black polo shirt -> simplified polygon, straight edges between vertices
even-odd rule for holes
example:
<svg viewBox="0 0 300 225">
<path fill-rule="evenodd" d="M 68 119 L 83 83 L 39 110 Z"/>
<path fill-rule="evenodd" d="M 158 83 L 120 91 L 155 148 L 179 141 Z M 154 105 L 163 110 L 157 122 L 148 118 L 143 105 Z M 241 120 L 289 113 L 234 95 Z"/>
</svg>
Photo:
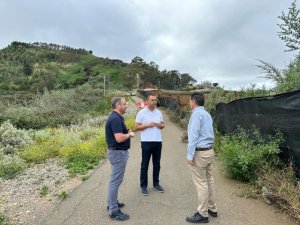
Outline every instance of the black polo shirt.
<svg viewBox="0 0 300 225">
<path fill-rule="evenodd" d="M 124 142 L 120 143 L 117 142 L 114 136 L 115 133 L 120 133 L 127 134 L 128 132 L 128 130 L 124 122 L 124 117 L 114 111 L 112 111 L 109 116 L 106 122 L 105 129 L 106 138 L 106 142 L 108 146 L 109 149 L 122 150 L 128 150 L 130 147 L 130 138 Z"/>
</svg>

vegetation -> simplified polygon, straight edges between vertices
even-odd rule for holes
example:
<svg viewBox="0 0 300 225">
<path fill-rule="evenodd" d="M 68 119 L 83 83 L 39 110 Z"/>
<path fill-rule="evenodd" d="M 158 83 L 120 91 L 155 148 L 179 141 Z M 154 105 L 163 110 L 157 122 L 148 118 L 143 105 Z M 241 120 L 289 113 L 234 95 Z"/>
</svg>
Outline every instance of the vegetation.
<svg viewBox="0 0 300 225">
<path fill-rule="evenodd" d="M 299 51 L 294 60 L 292 60 L 285 70 L 280 70 L 271 64 L 262 60 L 259 60 L 260 64 L 256 66 L 264 73 L 266 78 L 270 79 L 276 83 L 276 87 L 275 89 L 277 93 L 282 93 L 290 91 L 299 90 L 300 88 L 300 56 Z M 296 0 L 291 5 L 287 14 L 283 12 L 279 19 L 281 19 L 282 23 L 278 25 L 280 29 L 278 33 L 279 38 L 285 42 L 287 49 L 286 51 L 296 51 L 300 49 L 300 21 L 299 10 L 296 5 Z"/>
<path fill-rule="evenodd" d="M 137 56 L 133 59 L 131 63 L 125 63 L 120 60 L 116 60 L 98 57 L 92 55 L 92 51 L 88 51 L 84 49 L 76 49 L 66 46 L 62 46 L 50 43 L 26 43 L 14 41 L 7 47 L 0 51 L 0 90 L 5 91 L 42 92 L 46 89 L 49 90 L 67 88 L 74 88 L 89 82 L 91 86 L 103 89 L 105 84 L 109 89 L 130 90 L 138 86 L 154 86 L 167 89 L 185 88 L 189 82 L 196 82 L 196 80 L 186 73 L 182 74 L 175 70 L 167 71 L 159 71 L 158 65 L 153 62 L 147 63 L 141 58 Z"/>
<path fill-rule="evenodd" d="M 99 163 L 106 153 L 106 145 L 104 136 L 103 121 L 99 116 L 107 114 L 111 109 L 110 94 L 122 95 L 120 91 L 131 90 L 138 87 L 150 87 L 173 90 L 184 90 L 189 85 L 197 81 L 187 73 L 181 73 L 177 70 L 161 71 L 155 62 L 146 63 L 143 59 L 137 56 L 129 63 L 125 63 L 120 60 L 116 60 L 94 56 L 91 51 L 53 44 L 12 42 L 9 46 L 0 51 L 0 133 L 0 178 L 10 179 L 15 177 L 31 164 L 42 163 L 51 158 L 59 158 L 72 175 L 81 174 L 83 180 L 88 179 L 87 171 Z M 287 211 L 300 220 L 299 182 L 292 172 L 291 167 L 284 168 L 277 158 L 278 144 L 282 139 L 280 134 L 269 137 L 262 137 L 257 129 L 251 131 L 239 130 L 235 133 L 223 137 L 216 131 L 215 148 L 227 174 L 233 178 L 251 182 L 259 191 L 263 190 L 263 197 Z M 300 53 L 285 70 L 279 70 L 271 64 L 260 60 L 258 67 L 265 75 L 269 79 L 273 80 L 276 84 L 275 90 L 257 89 L 254 84 L 249 88 L 238 92 L 226 91 L 216 83 L 203 82 L 195 88 L 210 89 L 205 106 L 207 110 L 213 112 L 217 103 L 222 102 L 226 103 L 241 98 L 266 95 L 273 93 L 281 93 L 300 89 Z M 299 11 L 293 2 L 288 14 L 282 13 L 279 36 L 286 44 L 288 51 L 294 51 L 299 49 L 300 25 Z M 186 129 L 190 112 L 189 108 L 172 110 L 171 119 L 179 123 Z M 129 129 L 134 130 L 134 118 L 127 118 L 126 123 Z M 48 190 L 46 185 L 40 188 L 40 195 L 47 195 Z M 0 225 L 9 224 L 4 216 L 0 214 Z M 62 199 L 66 198 L 68 193 L 64 191 L 57 194 Z"/>
<path fill-rule="evenodd" d="M 272 137 L 271 136 L 263 137 L 256 128 L 252 128 L 252 130 L 246 131 L 240 128 L 234 134 L 226 135 L 222 137 L 221 142 L 221 149 L 219 152 L 219 157 L 225 169 L 226 174 L 232 178 L 245 181 L 252 181 L 257 179 L 258 173 L 262 167 L 263 168 L 273 166 L 277 166 L 278 160 L 277 155 L 279 152 L 279 145 L 283 140 L 282 135 L 279 133 Z"/>
<path fill-rule="evenodd" d="M 300 49 L 300 39 L 299 41 L 300 33 L 300 23 L 299 10 L 296 5 L 296 0 L 291 4 L 291 6 L 289 9 L 288 14 L 283 13 L 282 11 L 282 15 L 278 17 L 282 20 L 282 23 L 278 25 L 281 31 L 278 34 L 281 40 L 285 42 L 287 49 L 288 47 L 287 51 L 294 51 Z"/>
<path fill-rule="evenodd" d="M 60 199 L 61 201 L 68 197 L 68 195 L 69 195 L 67 191 L 62 191 L 57 194 L 57 195 Z"/>
<path fill-rule="evenodd" d="M 9 220 L 5 215 L 0 213 L 0 225 L 15 225 L 13 223 L 9 222 Z"/>
<path fill-rule="evenodd" d="M 49 192 L 49 187 L 47 185 L 43 185 L 39 190 L 40 197 L 45 197 Z"/>
<path fill-rule="evenodd" d="M 260 171 L 259 175 L 259 179 L 254 184 L 256 188 L 262 192 L 262 195 L 267 203 L 276 205 L 278 207 L 288 214 L 295 218 L 298 221 L 300 221 L 300 202 L 299 198 L 300 194 L 300 184 L 299 180 L 295 175 L 294 170 L 291 163 L 291 165 L 283 169 L 270 168 L 266 168 Z"/>
</svg>

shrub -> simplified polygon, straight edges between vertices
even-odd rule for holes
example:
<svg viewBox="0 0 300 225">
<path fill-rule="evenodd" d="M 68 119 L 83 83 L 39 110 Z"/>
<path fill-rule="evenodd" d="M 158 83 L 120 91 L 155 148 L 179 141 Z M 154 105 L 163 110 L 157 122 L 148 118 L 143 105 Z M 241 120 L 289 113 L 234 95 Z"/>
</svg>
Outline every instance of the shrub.
<svg viewBox="0 0 300 225">
<path fill-rule="evenodd" d="M 96 104 L 95 103 L 94 110 L 100 113 L 101 114 L 106 114 L 110 112 L 112 107 L 111 104 L 111 98 L 109 97 L 102 97 L 101 100 L 100 98 Z"/>
<path fill-rule="evenodd" d="M 1 160 L 0 158 L 0 177 L 2 177 L 6 179 L 13 179 L 15 176 L 19 174 L 24 170 L 25 166 L 24 162 L 19 158 L 15 156 L 15 157 L 8 156 L 4 156 Z"/>
<path fill-rule="evenodd" d="M 84 85 L 76 89 L 49 91 L 45 90 L 43 94 L 38 94 L 29 102 L 25 102 L 21 104 L 16 104 L 5 108 L 0 115 L 0 122 L 4 121 L 9 119 L 13 124 L 19 128 L 30 129 L 41 129 L 47 127 L 57 127 L 60 125 L 69 125 L 82 120 L 81 115 L 92 112 L 94 106 L 102 95 L 102 90 L 97 89 L 93 89 L 88 85 Z"/>
<path fill-rule="evenodd" d="M 20 149 L 32 143 L 32 140 L 27 131 L 21 130 L 16 129 L 9 121 L 5 121 L 0 127 L 0 155 L 2 154 L 6 155 L 10 154 L 13 155 L 17 153 Z"/>
<path fill-rule="evenodd" d="M 57 195 L 60 199 L 61 201 L 68 197 L 68 195 L 69 195 L 67 191 L 62 191 L 57 194 Z"/>
<path fill-rule="evenodd" d="M 222 137 L 221 144 L 221 151 L 219 151 L 219 157 L 221 158 L 225 171 L 230 177 L 235 179 L 247 181 L 256 180 L 258 176 L 259 169 L 278 161 L 277 153 L 279 153 L 278 145 L 283 139 L 282 134 L 278 133 L 273 137 L 269 136 L 264 138 L 262 136 L 257 129 L 253 128 L 247 132 L 239 128 L 237 134 L 227 135 Z"/>
<path fill-rule="evenodd" d="M 71 174 L 77 174 L 75 173 L 85 174 L 88 170 L 92 168 L 99 163 L 99 160 L 105 157 L 106 150 L 107 150 L 104 133 L 103 133 L 98 136 L 84 141 L 80 141 L 74 142 L 61 148 L 59 152 L 61 156 L 65 159 L 65 165 L 69 170 Z"/>
<path fill-rule="evenodd" d="M 133 131 L 135 131 L 135 118 L 129 117 L 131 118 L 127 118 L 125 119 L 125 123 L 127 127 L 127 128 Z"/>
<path fill-rule="evenodd" d="M 58 135 L 56 135 L 52 137 L 47 138 L 49 139 L 43 140 L 37 139 L 36 143 L 34 145 L 26 147 L 20 154 L 20 157 L 26 161 L 26 162 L 33 163 L 41 163 L 45 162 L 46 159 L 51 158 L 58 156 L 59 156 L 59 148 L 63 145 L 64 141 L 63 137 Z"/>
<path fill-rule="evenodd" d="M 45 197 L 49 192 L 49 187 L 46 185 L 42 185 L 44 186 L 40 187 L 39 191 L 40 197 Z"/>
</svg>

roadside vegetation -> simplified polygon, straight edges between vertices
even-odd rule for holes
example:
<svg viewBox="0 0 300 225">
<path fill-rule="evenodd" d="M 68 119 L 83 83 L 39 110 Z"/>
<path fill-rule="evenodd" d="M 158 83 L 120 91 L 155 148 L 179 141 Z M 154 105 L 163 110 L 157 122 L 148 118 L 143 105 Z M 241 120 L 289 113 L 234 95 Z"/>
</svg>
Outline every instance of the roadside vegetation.
<svg viewBox="0 0 300 225">
<path fill-rule="evenodd" d="M 186 87 L 190 84 L 194 84 L 196 80 L 188 74 L 179 72 L 175 70 L 165 71 L 160 71 L 158 65 L 153 62 L 147 63 L 140 57 L 134 57 L 130 63 L 94 56 L 91 51 L 52 44 L 14 42 L 0 52 L 0 179 L 12 179 L 20 174 L 27 168 L 33 165 L 43 163 L 52 158 L 58 159 L 63 167 L 67 168 L 71 176 L 81 175 L 83 180 L 89 179 L 88 171 L 96 166 L 106 153 L 106 146 L 103 126 L 105 117 L 111 110 L 110 98 L 136 88 L 151 87 L 172 90 L 193 90 Z M 279 160 L 279 144 L 284 140 L 280 131 L 271 136 L 264 136 L 260 134 L 259 130 L 254 127 L 250 131 L 239 129 L 233 133 L 222 136 L 215 127 L 215 143 L 214 148 L 226 174 L 232 178 L 248 182 L 255 191 L 246 196 L 260 197 L 270 204 L 274 204 L 300 221 L 300 180 L 295 176 L 292 163 L 288 165 Z M 276 86 L 272 89 L 257 88 L 254 84 L 239 91 L 227 91 L 218 84 L 206 81 L 199 84 L 193 88 L 208 89 L 205 108 L 213 114 L 216 105 L 221 102 L 227 103 L 242 98 L 260 96 L 270 96 L 274 94 L 283 93 L 300 89 L 300 54 L 298 54 L 284 70 L 277 69 L 270 63 L 260 60 L 258 67 L 265 76 L 275 82 Z M 280 29 L 279 36 L 286 44 L 288 51 L 299 51 L 300 23 L 299 12 L 294 1 L 290 8 L 288 14 L 283 13 L 279 18 L 284 22 L 279 25 Z M 173 105 L 169 108 L 170 119 L 186 129 L 191 112 L 188 107 L 180 108 Z M 134 130 L 134 117 L 128 117 L 125 122 L 129 129 Z M 48 186 L 41 186 L 40 191 L 40 197 L 48 194 Z M 9 225 L 7 218 L 0 213 L 0 225 Z M 62 201 L 69 195 L 65 190 L 57 194 Z M 181 140 L 186 141 L 186 133 Z"/>
</svg>

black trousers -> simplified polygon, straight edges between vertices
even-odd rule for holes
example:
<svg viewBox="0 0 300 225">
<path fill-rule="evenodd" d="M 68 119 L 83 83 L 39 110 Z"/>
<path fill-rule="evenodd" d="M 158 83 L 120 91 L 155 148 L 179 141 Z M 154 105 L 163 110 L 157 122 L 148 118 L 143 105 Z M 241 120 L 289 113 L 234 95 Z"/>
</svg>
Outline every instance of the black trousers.
<svg viewBox="0 0 300 225">
<path fill-rule="evenodd" d="M 141 170 L 140 177 L 140 186 L 143 187 L 147 187 L 148 185 L 148 172 L 149 162 L 152 155 L 153 169 L 153 186 L 159 185 L 159 181 L 160 163 L 161 156 L 162 142 L 141 142 L 142 154 Z"/>
</svg>

